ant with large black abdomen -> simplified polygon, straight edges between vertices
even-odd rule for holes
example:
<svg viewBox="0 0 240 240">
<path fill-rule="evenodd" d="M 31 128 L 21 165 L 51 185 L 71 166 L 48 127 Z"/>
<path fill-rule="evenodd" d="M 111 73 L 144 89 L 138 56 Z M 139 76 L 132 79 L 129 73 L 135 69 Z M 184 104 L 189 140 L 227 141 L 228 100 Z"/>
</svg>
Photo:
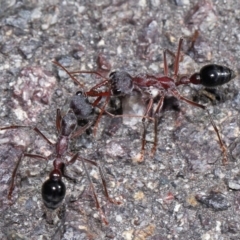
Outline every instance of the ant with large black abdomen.
<svg viewBox="0 0 240 240">
<path fill-rule="evenodd" d="M 155 153 L 157 145 L 157 130 L 159 114 L 163 107 L 164 100 L 167 95 L 171 95 L 177 99 L 185 102 L 191 105 L 202 109 L 206 111 L 210 120 L 211 124 L 216 132 L 223 155 L 223 164 L 228 163 L 227 149 L 221 137 L 218 129 L 205 105 L 199 104 L 184 97 L 180 94 L 177 88 L 179 85 L 198 84 L 208 87 L 214 87 L 222 85 L 230 81 L 236 76 L 233 70 L 224 66 L 213 64 L 207 65 L 201 68 L 199 72 L 190 75 L 179 76 L 179 67 L 181 50 L 182 46 L 183 38 L 180 38 L 177 50 L 176 55 L 168 50 L 163 51 L 164 61 L 164 71 L 163 75 L 157 75 L 141 74 L 134 76 L 132 76 L 126 72 L 122 71 L 117 71 L 110 73 L 109 77 L 107 78 L 103 76 L 97 71 L 83 71 L 67 72 L 70 74 L 95 74 L 101 77 L 103 81 L 97 84 L 86 93 L 87 96 L 94 96 L 99 98 L 106 97 L 105 103 L 103 109 L 107 104 L 111 96 L 124 96 L 131 95 L 133 91 L 139 92 L 144 100 L 145 100 L 147 105 L 144 116 L 149 117 L 154 116 L 154 133 L 155 131 L 154 144 L 152 150 L 153 155 Z M 169 53 L 175 57 L 173 76 L 169 74 L 167 59 L 167 53 Z M 141 158 L 143 158 L 145 149 L 145 142 L 146 129 L 143 118 L 144 129 L 143 132 L 141 154 Z M 150 87 L 157 90 L 157 94 L 153 97 L 149 92 Z M 108 89 L 105 91 L 98 91 L 99 87 L 108 85 Z M 155 110 L 153 110 L 154 101 L 157 97 L 159 98 Z"/>
<path fill-rule="evenodd" d="M 102 210 L 92 181 L 85 165 L 85 161 L 86 162 L 98 167 L 100 173 L 105 195 L 108 201 L 115 204 L 120 204 L 120 202 L 115 200 L 110 197 L 107 188 L 106 180 L 105 180 L 103 172 L 100 166 L 97 162 L 90 160 L 84 158 L 80 156 L 78 152 L 74 154 L 68 162 L 66 159 L 66 155 L 68 152 L 68 147 L 70 139 L 76 138 L 84 132 L 91 124 L 87 124 L 76 131 L 77 125 L 77 117 L 79 116 L 74 113 L 74 109 L 76 111 L 82 106 L 78 106 L 78 108 L 70 109 L 66 115 L 62 116 L 59 109 L 57 109 L 56 126 L 58 133 L 57 143 L 53 143 L 36 127 L 17 125 L 13 125 L 5 127 L 1 127 L 0 130 L 5 130 L 22 128 L 26 128 L 30 129 L 34 131 L 44 139 L 50 145 L 55 147 L 55 152 L 50 156 L 54 155 L 53 165 L 53 169 L 49 175 L 49 179 L 44 182 L 42 186 L 42 198 L 45 205 L 47 209 L 55 210 L 60 206 L 65 196 L 66 192 L 66 188 L 64 182 L 62 181 L 62 177 L 71 178 L 65 174 L 65 170 L 68 165 L 73 164 L 77 160 L 81 160 L 91 187 L 96 205 L 103 222 L 108 225 L 108 222 Z M 45 160 L 49 160 L 51 158 L 35 154 L 23 153 L 19 159 L 14 169 L 12 174 L 11 181 L 8 194 L 8 199 L 11 200 L 15 184 L 15 180 L 18 169 L 23 157 L 38 158 Z M 74 105 L 75 101 L 83 96 L 81 94 L 77 94 L 72 100 L 70 104 L 70 107 Z"/>
</svg>

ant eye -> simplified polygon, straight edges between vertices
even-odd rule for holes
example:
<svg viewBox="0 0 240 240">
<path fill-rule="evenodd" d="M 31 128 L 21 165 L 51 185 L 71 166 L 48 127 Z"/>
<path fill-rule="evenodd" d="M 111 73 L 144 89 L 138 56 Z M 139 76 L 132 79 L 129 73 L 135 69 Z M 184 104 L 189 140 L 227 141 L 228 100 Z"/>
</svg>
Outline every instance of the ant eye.
<svg viewBox="0 0 240 240">
<path fill-rule="evenodd" d="M 122 93 L 120 89 L 112 88 L 112 91 L 113 95 L 118 96 Z"/>
<path fill-rule="evenodd" d="M 77 91 L 75 95 L 81 97 L 83 98 L 81 99 L 87 99 L 87 97 L 84 91 L 78 91 L 78 93 Z"/>
<path fill-rule="evenodd" d="M 76 91 L 76 95 L 80 96 L 84 94 L 83 93 L 82 91 L 78 91 L 77 93 Z"/>
<path fill-rule="evenodd" d="M 116 73 L 115 71 L 113 72 L 111 72 L 109 76 L 109 77 L 113 77 Z"/>
</svg>

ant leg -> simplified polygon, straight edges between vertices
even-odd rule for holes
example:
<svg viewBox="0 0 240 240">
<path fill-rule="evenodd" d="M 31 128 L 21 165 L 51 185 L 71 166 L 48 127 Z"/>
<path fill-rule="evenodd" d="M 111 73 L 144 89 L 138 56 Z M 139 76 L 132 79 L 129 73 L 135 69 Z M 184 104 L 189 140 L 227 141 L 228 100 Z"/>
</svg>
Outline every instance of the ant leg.
<svg viewBox="0 0 240 240">
<path fill-rule="evenodd" d="M 32 129 L 46 141 L 51 145 L 53 145 L 55 144 L 51 142 L 37 127 L 35 127 Z"/>
<path fill-rule="evenodd" d="M 99 92 L 91 89 L 90 91 L 86 92 L 86 95 L 92 97 L 100 97 L 98 96 L 104 97 L 111 96 L 111 95 L 110 91 L 103 92 Z"/>
<path fill-rule="evenodd" d="M 107 105 L 110 99 L 110 96 L 107 97 L 102 109 L 99 114 L 94 125 L 94 134 L 96 137 L 96 133 L 99 122 L 104 112 L 105 108 Z"/>
<path fill-rule="evenodd" d="M 171 56 L 173 56 L 171 57 L 175 59 L 176 57 L 175 52 L 174 54 L 171 50 L 167 49 L 165 51 Z"/>
<path fill-rule="evenodd" d="M 97 162 L 90 160 L 80 157 L 78 158 L 80 158 L 84 161 L 85 161 L 97 167 L 98 167 L 100 174 L 102 182 L 104 188 L 104 192 L 106 197 L 108 201 L 114 204 L 117 204 L 118 205 L 122 203 L 119 201 L 117 201 L 111 198 L 108 192 L 107 187 L 106 179 L 105 179 L 102 168 L 101 168 L 100 164 L 97 163 Z"/>
<path fill-rule="evenodd" d="M 115 115 L 111 113 L 106 110 L 103 110 L 101 107 L 97 106 L 95 107 L 100 108 L 98 109 L 102 110 L 108 115 L 113 118 L 118 118 L 129 117 L 133 117 L 147 119 L 153 121 L 154 121 L 154 118 L 148 116 L 142 115 L 143 116 L 139 115 L 124 114 L 120 115 Z"/>
<path fill-rule="evenodd" d="M 168 76 L 168 67 L 167 63 L 166 52 L 168 50 L 164 50 L 163 54 L 164 58 L 164 75 L 167 76 Z"/>
<path fill-rule="evenodd" d="M 58 133 L 60 132 L 61 128 L 62 115 L 61 114 L 60 109 L 57 109 L 56 118 L 56 126 Z"/>
<path fill-rule="evenodd" d="M 96 71 L 77 71 L 75 72 L 68 72 L 71 74 L 79 74 L 83 73 L 84 74 L 95 74 L 104 79 L 105 79 L 105 80 L 96 85 L 90 89 L 88 93 L 91 94 L 91 92 L 107 84 L 108 84 L 109 80 L 109 79 L 106 78 Z M 86 94 L 89 96 L 92 96 L 90 95 Z"/>
<path fill-rule="evenodd" d="M 98 105 L 102 98 L 102 96 L 98 96 L 98 98 L 93 102 L 92 106 L 95 107 Z"/>
<path fill-rule="evenodd" d="M 16 129 L 19 128 L 30 128 L 32 127 L 21 125 L 10 125 L 12 126 L 1 127 L 0 130 Z"/>
<path fill-rule="evenodd" d="M 140 158 L 139 162 L 142 162 L 144 160 L 145 152 L 146 138 L 146 125 L 145 121 L 142 121 L 143 126 L 142 141 L 140 156 Z"/>
<path fill-rule="evenodd" d="M 109 80 L 105 78 L 101 76 L 103 78 L 107 80 L 105 80 L 103 81 L 91 88 L 89 92 L 94 91 L 94 90 L 99 88 L 107 84 L 108 84 Z"/>
<path fill-rule="evenodd" d="M 80 70 L 82 71 L 78 71 L 68 72 L 71 74 L 95 74 L 104 79 L 107 81 L 108 81 L 108 79 L 100 74 L 98 71 L 90 71 Z"/>
<path fill-rule="evenodd" d="M 150 99 L 145 112 L 144 115 L 145 116 L 149 116 L 149 113 L 153 106 L 153 99 L 152 98 Z M 142 121 L 145 121 L 145 119 L 144 117 Z"/>
<path fill-rule="evenodd" d="M 77 154 L 74 154 L 72 158 L 65 164 L 66 166 L 71 165 L 74 163 L 75 163 L 75 162 L 79 156 L 79 152 L 75 153 Z"/>
<path fill-rule="evenodd" d="M 227 148 L 224 143 L 217 127 L 215 123 L 212 118 L 211 114 L 210 113 L 205 106 L 192 101 L 180 95 L 176 90 L 172 90 L 172 94 L 178 99 L 182 100 L 193 106 L 201 108 L 206 111 L 210 120 L 212 126 L 217 135 L 219 142 L 219 144 L 223 154 L 223 158 L 222 162 L 224 166 L 225 165 L 228 163 L 228 159 Z"/>
<path fill-rule="evenodd" d="M 98 210 L 102 220 L 107 226 L 108 224 L 108 222 L 104 213 L 101 207 L 98 199 L 97 196 L 94 185 L 90 177 L 90 175 L 88 171 L 82 158 L 80 158 L 81 160 L 85 171 L 92 190 L 96 205 L 96 207 Z"/>
<path fill-rule="evenodd" d="M 107 84 L 108 83 L 108 79 L 106 78 L 96 71 L 79 71 L 71 72 L 69 71 L 63 66 L 58 62 L 57 61 L 53 61 L 54 64 L 62 68 L 70 77 L 74 82 L 82 88 L 84 87 L 83 84 L 82 84 L 71 74 L 77 74 L 84 73 L 91 74 L 95 74 L 99 76 L 104 79 L 105 79 L 104 81 L 96 85 L 92 88 L 90 90 L 87 95 L 87 96 L 91 96 L 93 90 L 94 93 L 94 89 L 96 89 L 102 86 Z M 94 94 L 93 96 L 95 96 Z"/>
<path fill-rule="evenodd" d="M 228 163 L 228 159 L 227 148 L 224 143 L 221 137 L 218 129 L 214 121 L 213 120 L 211 115 L 209 111 L 206 109 L 207 112 L 212 125 L 218 137 L 220 146 L 222 150 L 223 155 L 223 159 L 222 161 L 223 165 L 226 165 Z"/>
<path fill-rule="evenodd" d="M 146 138 L 146 129 L 145 118 L 143 118 L 142 121 L 143 126 L 142 141 L 141 149 L 140 154 L 140 161 L 141 163 L 144 159 L 145 152 Z M 152 109 L 153 105 L 153 99 L 151 98 L 147 106 L 146 110 L 144 114 L 144 116 L 148 116 L 151 109 Z M 154 120 L 155 122 L 155 119 Z"/>
<path fill-rule="evenodd" d="M 107 184 L 104 176 L 103 171 L 101 167 L 97 162 L 87 159 L 83 158 L 79 156 L 79 153 L 76 153 L 70 160 L 66 165 L 66 166 L 74 163 L 77 159 L 81 159 L 81 160 L 91 164 L 97 167 L 99 170 L 102 182 L 104 189 L 105 195 L 109 202 L 113 203 L 118 205 L 122 203 L 119 201 L 117 201 L 111 198 L 108 192 L 107 188 Z"/>
<path fill-rule="evenodd" d="M 82 84 L 73 76 L 71 74 L 67 69 L 58 62 L 56 61 L 52 61 L 53 63 L 63 69 L 70 77 L 74 82 L 82 88 L 84 88 L 84 85 Z"/>
<path fill-rule="evenodd" d="M 180 38 L 179 40 L 178 49 L 177 49 L 175 61 L 174 66 L 174 79 L 176 79 L 178 75 L 179 67 L 180 57 L 180 53 L 182 46 L 183 38 Z"/>
<path fill-rule="evenodd" d="M 158 122 L 159 114 L 162 109 L 165 96 L 166 95 L 162 95 L 159 101 L 156 109 L 154 114 L 155 118 L 153 119 L 155 119 L 154 124 L 154 144 L 151 151 L 151 155 L 154 156 L 154 154 L 155 154 L 158 142 L 157 130 L 158 126 Z"/>
<path fill-rule="evenodd" d="M 71 135 L 71 139 L 75 138 L 79 136 L 84 132 L 90 127 L 91 127 L 92 123 L 92 121 L 89 122 L 82 127 L 80 128 Z"/>
<path fill-rule="evenodd" d="M 62 176 L 63 176 L 69 180 L 74 181 L 75 184 L 77 182 L 76 179 L 75 180 L 72 176 L 68 175 L 66 170 L 67 166 L 72 164 L 75 163 L 76 159 L 77 160 L 79 153 L 78 151 L 77 153 L 73 155 L 69 161 L 63 164 L 62 169 Z M 70 153 L 71 155 L 73 154 L 71 153 Z"/>
<path fill-rule="evenodd" d="M 21 125 L 10 125 L 12 126 L 2 127 L 0 129 L 1 130 L 15 129 L 20 128 L 28 128 L 34 131 L 40 136 L 47 142 L 49 143 L 47 144 L 54 145 L 40 130 L 36 127 L 27 126 Z"/>
<path fill-rule="evenodd" d="M 19 159 L 13 171 L 11 178 L 11 182 L 9 188 L 8 196 L 8 200 L 10 200 L 11 202 L 12 197 L 12 193 L 14 189 L 15 186 L 14 185 L 16 175 L 20 165 L 20 163 L 24 157 L 27 157 L 25 156 L 32 158 L 40 158 L 46 160 L 47 160 L 49 159 L 40 155 L 33 154 L 23 153 Z"/>
</svg>

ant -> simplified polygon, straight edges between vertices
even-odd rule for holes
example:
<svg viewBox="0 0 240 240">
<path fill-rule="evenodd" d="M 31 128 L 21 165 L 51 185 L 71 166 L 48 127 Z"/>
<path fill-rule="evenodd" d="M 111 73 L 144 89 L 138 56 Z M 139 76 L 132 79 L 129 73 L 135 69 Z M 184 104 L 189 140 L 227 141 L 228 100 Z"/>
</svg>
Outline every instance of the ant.
<svg viewBox="0 0 240 240">
<path fill-rule="evenodd" d="M 233 79 L 236 75 L 234 71 L 227 67 L 215 64 L 210 64 L 202 67 L 199 72 L 197 72 L 191 75 L 187 75 L 179 76 L 179 67 L 181 51 L 183 40 L 184 39 L 180 37 L 176 54 L 172 53 L 171 51 L 166 49 L 163 53 L 164 61 L 164 70 L 163 75 L 157 75 L 141 74 L 134 76 L 132 76 L 126 72 L 122 71 L 115 71 L 111 73 L 108 78 L 104 77 L 97 71 L 85 71 L 67 72 L 70 74 L 79 74 L 83 73 L 99 75 L 103 80 L 103 81 L 96 85 L 87 92 L 85 93 L 89 96 L 94 96 L 99 98 L 106 97 L 105 103 L 103 109 L 105 108 L 111 96 L 122 97 L 130 95 L 135 91 L 139 92 L 147 105 L 144 116 L 146 118 L 152 116 L 154 117 L 154 130 L 155 134 L 154 139 L 154 144 L 152 150 L 152 154 L 155 153 L 157 145 L 157 130 L 159 114 L 163 107 L 164 100 L 166 96 L 171 95 L 177 99 L 185 102 L 195 107 L 201 108 L 206 111 L 210 120 L 211 124 L 216 132 L 223 155 L 223 164 L 227 164 L 228 160 L 227 153 L 227 148 L 223 142 L 218 129 L 212 118 L 212 117 L 207 108 L 203 105 L 190 100 L 181 95 L 177 88 L 179 85 L 198 84 L 208 87 L 216 87 L 224 84 Z M 174 67 L 174 71 L 172 75 L 169 73 L 167 61 L 167 53 L 175 57 Z M 142 140 L 141 155 L 142 160 L 144 155 L 146 142 L 145 137 L 146 134 L 145 119 L 142 120 L 144 128 Z M 153 97 L 149 91 L 150 87 L 157 89 L 157 94 Z M 108 91 L 99 92 L 98 89 L 108 84 Z M 157 102 L 155 110 L 153 110 L 154 100 L 160 98 Z"/>
<path fill-rule="evenodd" d="M 77 116 L 73 110 L 80 111 L 76 106 L 74 109 L 69 109 L 66 115 L 62 116 L 59 109 L 57 109 L 56 120 L 56 128 L 58 132 L 58 138 L 56 143 L 52 143 L 37 127 L 26 126 L 20 125 L 13 125 L 5 127 L 1 127 L 0 130 L 16 129 L 21 128 L 26 128 L 30 129 L 34 131 L 40 136 L 49 144 L 55 147 L 55 153 L 50 155 L 54 155 L 53 166 L 53 170 L 50 172 L 48 180 L 43 183 L 41 192 L 44 205 L 47 209 L 54 210 L 58 208 L 61 204 L 65 196 L 66 192 L 66 187 L 61 177 L 70 178 L 65 172 L 68 165 L 73 164 L 77 160 L 81 160 L 88 179 L 89 181 L 96 205 L 102 220 L 107 226 L 108 222 L 102 210 L 92 181 L 85 165 L 85 161 L 86 162 L 98 167 L 100 174 L 105 195 L 108 201 L 115 204 L 119 204 L 121 203 L 115 200 L 110 197 L 107 189 L 107 185 L 101 166 L 97 162 L 80 157 L 78 152 L 73 155 L 69 161 L 66 160 L 66 155 L 68 151 L 69 140 L 77 137 L 83 133 L 89 126 L 89 124 L 87 124 L 76 131 L 75 130 L 77 126 Z M 24 157 L 37 158 L 43 159 L 48 161 L 51 158 L 35 154 L 23 153 L 19 159 L 14 169 L 12 174 L 11 181 L 8 194 L 8 199 L 11 200 L 14 187 L 14 183 L 16 176 L 20 163 Z M 78 92 L 75 97 L 74 96 L 69 106 L 73 106 L 77 98 L 81 98 L 83 96 Z"/>
</svg>

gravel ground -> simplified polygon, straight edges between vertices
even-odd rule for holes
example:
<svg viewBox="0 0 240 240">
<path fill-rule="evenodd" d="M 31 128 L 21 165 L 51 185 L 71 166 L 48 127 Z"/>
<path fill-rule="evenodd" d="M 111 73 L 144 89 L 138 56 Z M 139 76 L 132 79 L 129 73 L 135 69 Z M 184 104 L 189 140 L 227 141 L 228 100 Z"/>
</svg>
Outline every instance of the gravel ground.
<svg viewBox="0 0 240 240">
<path fill-rule="evenodd" d="M 79 151 L 83 157 L 97 161 L 104 169 L 110 195 L 123 203 L 119 205 L 110 204 L 104 196 L 98 169 L 92 166 L 87 166 L 96 188 L 97 194 L 110 225 L 105 225 L 98 214 L 84 170 L 79 162 L 69 166 L 68 173 L 73 176 L 76 182 L 63 179 L 67 186 L 67 194 L 63 205 L 55 212 L 49 212 L 44 208 L 41 198 L 41 187 L 52 168 L 52 161 L 24 158 L 17 175 L 11 203 L 7 198 L 12 172 L 17 161 L 24 152 L 39 154 L 49 156 L 54 150 L 30 129 L 20 129 L 1 131 L 0 150 L 1 161 L 0 174 L 1 189 L 0 200 L 0 239 L 98 239 L 137 240 L 194 239 L 211 240 L 240 239 L 240 217 L 237 213 L 240 209 L 239 132 L 240 88 L 238 75 L 234 80 L 210 93 L 199 86 L 178 87 L 181 94 L 199 103 L 206 105 L 219 129 L 228 148 L 229 162 L 223 166 L 221 150 L 206 112 L 185 103 L 169 98 L 159 122 L 158 131 L 159 143 L 154 157 L 150 155 L 154 135 L 152 123 L 147 130 L 147 147 L 144 161 L 140 163 L 136 162 L 141 146 L 142 120 L 121 119 L 103 116 L 95 137 L 90 130 L 72 142 L 70 147 L 72 151 Z M 238 73 L 240 58 L 240 2 L 236 0 L 225 1 L 183 0 L 151 0 L 129 1 L 123 0 L 79 1 L 29 1 L 1 0 L 0 5 L 0 73 L 1 109 L 0 114 L 1 126 L 14 124 L 36 126 L 53 142 L 57 139 L 55 120 L 57 107 L 66 113 L 71 97 L 80 89 L 66 74 L 51 62 L 56 59 L 70 70 L 97 69 L 97 60 L 99 56 L 107 60 L 103 74 L 107 74 L 109 69 L 125 70 L 133 75 L 140 73 L 158 74 L 163 72 L 163 49 L 175 51 L 180 37 L 184 38 L 183 53 L 180 66 L 180 74 L 192 74 L 208 63 L 216 63 L 228 66 Z M 97 77 L 82 75 L 78 77 L 85 90 L 101 81 Z M 173 59 L 168 57 L 170 68 Z M 130 99 L 124 99 L 127 106 Z M 138 108 L 142 105 L 134 103 Z"/>
</svg>

